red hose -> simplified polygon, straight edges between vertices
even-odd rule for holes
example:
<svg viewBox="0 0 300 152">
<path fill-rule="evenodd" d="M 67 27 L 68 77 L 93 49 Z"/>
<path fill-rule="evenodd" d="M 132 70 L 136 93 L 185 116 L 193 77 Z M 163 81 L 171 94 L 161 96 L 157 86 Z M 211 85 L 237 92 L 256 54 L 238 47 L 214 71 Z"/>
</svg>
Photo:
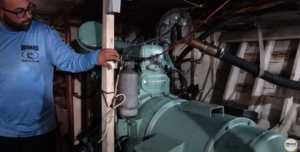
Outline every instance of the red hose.
<svg viewBox="0 0 300 152">
<path fill-rule="evenodd" d="M 226 1 L 213 12 L 202 22 L 194 29 L 188 33 L 188 35 L 183 38 L 174 45 L 163 52 L 159 54 L 149 57 L 145 58 L 141 58 L 144 60 L 152 59 L 160 56 L 161 55 L 162 55 L 168 52 L 184 41 L 184 40 L 192 34 L 206 22 L 216 13 L 230 1 L 231 0 L 228 0 Z"/>
</svg>

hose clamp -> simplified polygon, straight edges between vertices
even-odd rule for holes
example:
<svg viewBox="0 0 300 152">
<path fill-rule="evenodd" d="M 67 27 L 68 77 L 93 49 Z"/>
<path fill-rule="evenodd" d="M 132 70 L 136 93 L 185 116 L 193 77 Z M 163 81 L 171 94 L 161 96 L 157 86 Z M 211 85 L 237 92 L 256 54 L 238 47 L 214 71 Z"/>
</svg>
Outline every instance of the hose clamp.
<svg viewBox="0 0 300 152">
<path fill-rule="evenodd" d="M 220 54 L 219 52 L 218 56 L 215 56 L 220 59 L 221 59 L 225 53 L 225 49 L 223 48 L 220 49 Z"/>
</svg>

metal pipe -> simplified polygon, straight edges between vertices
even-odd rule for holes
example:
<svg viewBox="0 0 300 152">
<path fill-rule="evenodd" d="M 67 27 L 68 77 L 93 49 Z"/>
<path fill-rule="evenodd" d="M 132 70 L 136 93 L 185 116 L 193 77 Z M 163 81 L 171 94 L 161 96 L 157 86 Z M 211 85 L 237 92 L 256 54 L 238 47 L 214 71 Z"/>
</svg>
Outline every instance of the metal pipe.
<svg viewBox="0 0 300 152">
<path fill-rule="evenodd" d="M 198 49 L 202 52 L 206 54 L 214 57 L 221 58 L 223 56 L 224 52 L 224 50 L 217 47 L 213 45 L 206 42 L 203 42 L 199 40 L 195 39 L 190 39 L 187 44 L 193 47 Z"/>
</svg>

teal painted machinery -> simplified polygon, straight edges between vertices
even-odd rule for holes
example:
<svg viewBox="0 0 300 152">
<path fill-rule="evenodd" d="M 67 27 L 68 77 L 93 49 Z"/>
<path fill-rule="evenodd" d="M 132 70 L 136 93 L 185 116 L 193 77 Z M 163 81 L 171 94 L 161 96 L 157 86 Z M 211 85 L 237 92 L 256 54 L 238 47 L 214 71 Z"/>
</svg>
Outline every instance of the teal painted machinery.
<svg viewBox="0 0 300 152">
<path fill-rule="evenodd" d="M 126 94 L 127 100 L 118 110 L 116 120 L 116 136 L 117 150 L 125 152 L 285 152 L 284 143 L 287 138 L 281 134 L 259 128 L 255 122 L 249 118 L 233 116 L 225 113 L 224 106 L 211 104 L 198 101 L 190 101 L 181 99 L 170 93 L 170 80 L 167 73 L 175 71 L 178 72 L 174 67 L 167 53 L 162 56 L 149 60 L 140 60 L 160 53 L 167 49 L 157 45 L 138 45 L 115 41 L 115 47 L 126 60 L 124 62 L 125 67 L 120 76 L 120 80 L 118 89 L 118 93 Z M 93 22 L 87 22 L 80 27 L 78 37 L 82 52 L 91 51 L 101 48 L 101 40 L 96 39 L 102 37 L 97 35 L 101 30 L 101 24 Z M 94 31 L 99 31 L 96 35 Z M 88 48 L 93 50 L 85 49 Z"/>
</svg>

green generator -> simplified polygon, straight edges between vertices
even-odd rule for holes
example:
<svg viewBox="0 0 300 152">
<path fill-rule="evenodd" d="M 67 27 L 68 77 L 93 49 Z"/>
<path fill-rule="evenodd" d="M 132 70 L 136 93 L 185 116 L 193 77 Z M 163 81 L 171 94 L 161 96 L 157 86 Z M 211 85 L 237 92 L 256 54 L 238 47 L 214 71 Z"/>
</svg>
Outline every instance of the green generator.
<svg viewBox="0 0 300 152">
<path fill-rule="evenodd" d="M 170 72 L 176 72 L 184 77 L 180 71 L 175 69 L 168 53 L 153 59 L 147 60 L 140 60 L 161 53 L 168 48 L 159 45 L 135 44 L 115 41 L 115 48 L 124 59 L 124 69 L 121 73 L 119 83 L 118 92 L 126 95 L 127 99 L 125 103 L 118 109 L 115 120 L 116 126 L 116 151 L 129 152 L 286 152 L 284 145 L 287 138 L 279 133 L 259 128 L 255 122 L 249 118 L 235 116 L 225 113 L 225 107 L 221 105 L 216 105 L 199 101 L 192 101 L 181 99 L 170 93 L 170 79 L 167 74 Z M 102 41 L 102 27 L 100 23 L 94 22 L 87 22 L 80 27 L 78 34 L 78 42 L 80 45 L 78 52 L 85 53 L 101 49 Z M 94 145 L 90 139 L 88 145 Z M 102 136 L 97 131 L 98 139 Z M 91 149 L 87 148 L 86 151 L 94 151 Z"/>
</svg>

